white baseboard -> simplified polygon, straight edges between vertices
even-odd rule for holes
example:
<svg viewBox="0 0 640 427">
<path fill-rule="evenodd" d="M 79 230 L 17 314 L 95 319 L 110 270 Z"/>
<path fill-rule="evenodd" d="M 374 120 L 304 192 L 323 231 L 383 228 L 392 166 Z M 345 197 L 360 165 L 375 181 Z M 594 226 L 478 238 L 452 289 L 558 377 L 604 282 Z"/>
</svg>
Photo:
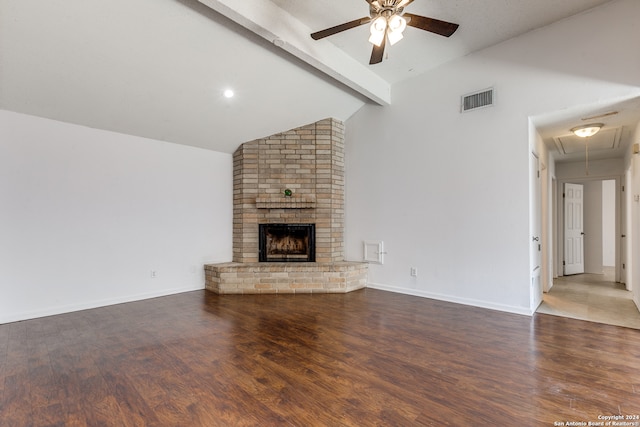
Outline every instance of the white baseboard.
<svg viewBox="0 0 640 427">
<path fill-rule="evenodd" d="M 77 304 L 48 307 L 44 310 L 38 310 L 12 314 L 6 317 L 0 316 L 0 324 L 10 323 L 15 322 L 67 313 L 101 307 L 142 300 L 177 294 L 187 292 L 199 290 L 203 290 L 205 286 L 199 286 L 194 288 L 175 288 L 146 293 L 122 296 L 118 297 L 99 300 L 89 301 Z"/>
<path fill-rule="evenodd" d="M 0 316 L 0 324 L 8 323 L 67 313 L 124 303 L 148 299 L 204 289 L 203 285 L 192 288 L 177 288 L 147 293 L 130 295 L 100 300 L 90 301 L 79 304 L 49 307 L 45 310 L 40 310 L 18 313 L 4 317 Z M 366 287 L 387 291 L 455 303 L 500 311 L 529 316 L 533 315 L 533 311 L 524 308 L 492 303 L 486 301 L 464 298 L 441 294 L 432 293 L 414 289 L 397 287 L 378 283 L 373 283 L 369 282 Z"/>
<path fill-rule="evenodd" d="M 457 297 L 449 295 L 433 293 L 409 288 L 404 288 L 377 283 L 373 283 L 369 282 L 366 287 L 370 288 L 393 292 L 443 301 L 471 306 L 506 312 L 521 315 L 532 316 L 534 312 L 528 308 L 498 304 L 486 301 L 464 298 Z"/>
</svg>

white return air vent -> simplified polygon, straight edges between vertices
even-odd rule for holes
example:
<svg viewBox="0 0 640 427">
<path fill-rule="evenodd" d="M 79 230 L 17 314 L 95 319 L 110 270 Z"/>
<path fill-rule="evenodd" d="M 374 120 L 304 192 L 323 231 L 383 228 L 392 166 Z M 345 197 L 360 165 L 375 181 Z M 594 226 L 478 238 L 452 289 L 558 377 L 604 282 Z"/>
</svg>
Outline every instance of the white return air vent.
<svg viewBox="0 0 640 427">
<path fill-rule="evenodd" d="M 494 101 L 494 88 L 484 89 L 484 90 L 461 96 L 461 112 L 466 112 L 485 107 L 492 106 Z"/>
</svg>

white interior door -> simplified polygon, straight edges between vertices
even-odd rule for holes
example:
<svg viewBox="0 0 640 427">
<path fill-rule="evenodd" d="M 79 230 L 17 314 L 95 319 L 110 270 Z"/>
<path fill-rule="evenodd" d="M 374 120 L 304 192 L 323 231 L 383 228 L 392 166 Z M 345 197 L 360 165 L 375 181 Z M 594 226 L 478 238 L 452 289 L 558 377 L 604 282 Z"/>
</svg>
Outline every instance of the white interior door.
<svg viewBox="0 0 640 427">
<path fill-rule="evenodd" d="M 584 273 L 584 234 L 583 211 L 583 185 L 578 184 L 564 183 L 564 274 L 567 275 Z"/>
</svg>

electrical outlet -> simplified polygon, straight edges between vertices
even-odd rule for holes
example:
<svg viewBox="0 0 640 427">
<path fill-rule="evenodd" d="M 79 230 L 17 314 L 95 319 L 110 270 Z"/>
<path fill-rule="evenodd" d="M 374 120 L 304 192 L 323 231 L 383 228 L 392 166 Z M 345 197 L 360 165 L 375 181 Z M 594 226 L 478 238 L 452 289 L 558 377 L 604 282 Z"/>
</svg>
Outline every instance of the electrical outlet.
<svg viewBox="0 0 640 427">
<path fill-rule="evenodd" d="M 417 267 L 411 267 L 410 270 L 410 274 L 412 277 L 416 277 L 418 276 L 418 272 Z"/>
<path fill-rule="evenodd" d="M 151 273 L 151 278 L 157 278 L 157 272 L 156 270 L 152 270 Z"/>
</svg>

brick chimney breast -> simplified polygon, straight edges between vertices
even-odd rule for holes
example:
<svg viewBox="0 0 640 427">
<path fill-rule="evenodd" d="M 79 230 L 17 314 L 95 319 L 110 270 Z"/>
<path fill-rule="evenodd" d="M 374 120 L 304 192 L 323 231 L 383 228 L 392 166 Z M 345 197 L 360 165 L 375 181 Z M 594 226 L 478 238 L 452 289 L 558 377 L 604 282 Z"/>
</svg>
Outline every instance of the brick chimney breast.
<svg viewBox="0 0 640 427">
<path fill-rule="evenodd" d="M 367 263 L 344 262 L 344 124 L 338 120 L 330 118 L 265 138 L 242 144 L 233 155 L 233 262 L 205 266 L 206 288 L 218 293 L 243 293 L 347 292 L 366 287 Z M 315 262 L 301 263 L 259 263 L 259 224 L 315 224 Z"/>
</svg>

